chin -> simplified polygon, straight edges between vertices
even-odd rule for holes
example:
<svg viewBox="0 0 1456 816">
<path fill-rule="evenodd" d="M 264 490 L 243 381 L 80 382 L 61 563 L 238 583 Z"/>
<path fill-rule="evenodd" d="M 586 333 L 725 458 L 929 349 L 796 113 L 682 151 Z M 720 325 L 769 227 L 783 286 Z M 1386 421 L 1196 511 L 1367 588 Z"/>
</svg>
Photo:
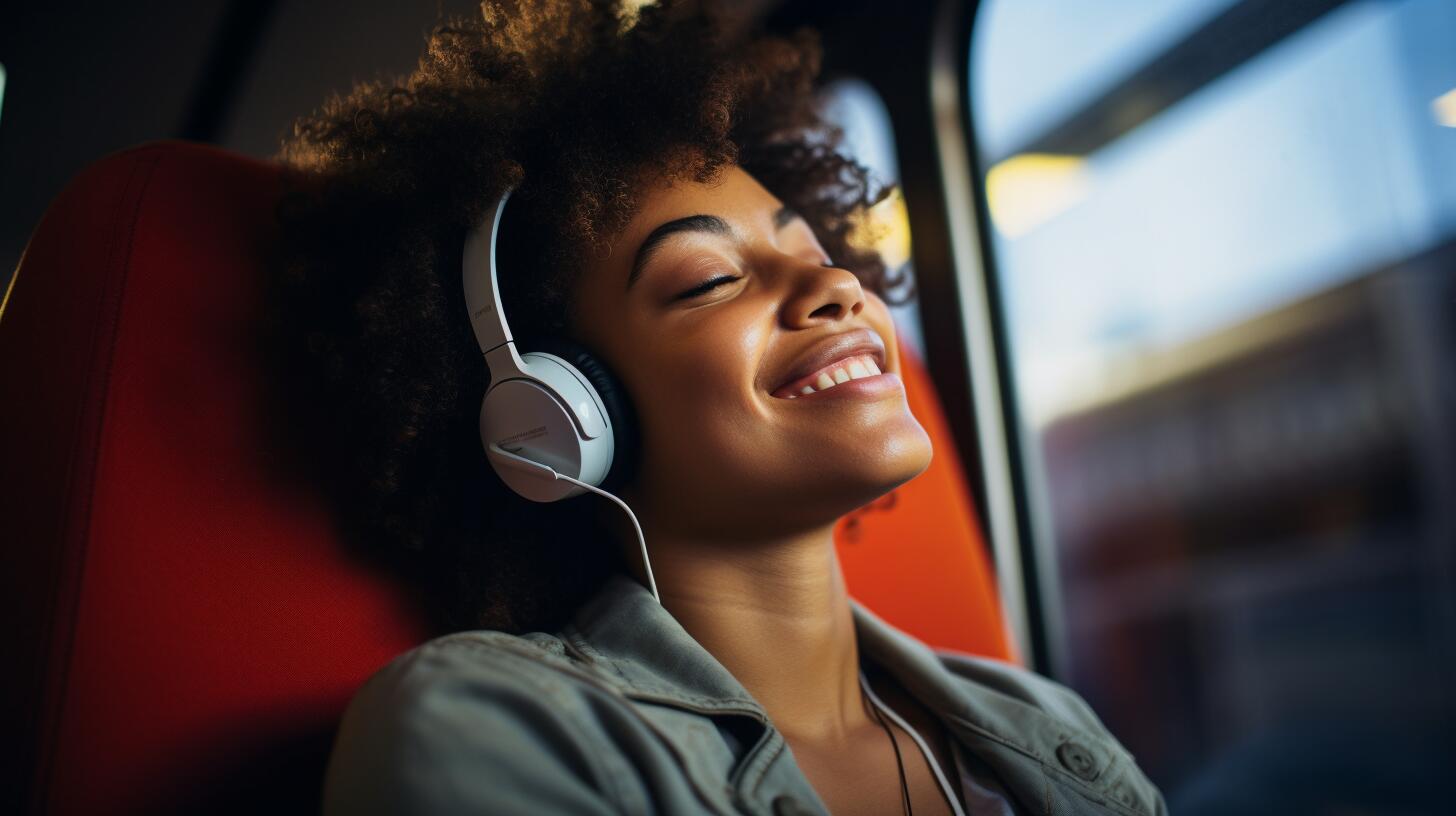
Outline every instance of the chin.
<svg viewBox="0 0 1456 816">
<path fill-rule="evenodd" d="M 861 458 L 853 470 L 859 476 L 855 488 L 844 486 L 846 494 L 853 494 L 845 513 L 871 503 L 927 471 L 933 455 L 932 445 L 928 436 L 916 425 L 917 432 L 889 440 L 879 456 Z"/>
<path fill-rule="evenodd" d="M 932 459 L 933 451 L 930 443 L 927 437 L 922 445 L 906 451 L 904 456 L 897 458 L 897 467 L 894 471 L 893 476 L 887 478 L 882 482 L 883 492 L 887 493 L 916 478 L 927 470 Z"/>
</svg>

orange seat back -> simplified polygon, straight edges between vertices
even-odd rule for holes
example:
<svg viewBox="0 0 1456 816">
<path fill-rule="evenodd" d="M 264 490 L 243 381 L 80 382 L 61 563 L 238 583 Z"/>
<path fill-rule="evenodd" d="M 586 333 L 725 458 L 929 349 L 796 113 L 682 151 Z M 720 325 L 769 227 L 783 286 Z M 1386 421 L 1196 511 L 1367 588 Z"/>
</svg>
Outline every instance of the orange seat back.
<svg viewBox="0 0 1456 816">
<path fill-rule="evenodd" d="M 910 633 L 934 647 L 1017 661 L 996 593 L 994 573 L 957 450 L 934 387 L 922 361 L 902 338 L 899 342 L 901 369 L 910 409 L 932 440 L 933 458 L 926 471 L 889 494 L 842 519 L 835 532 L 839 556 L 851 594 L 890 623 Z"/>
</svg>

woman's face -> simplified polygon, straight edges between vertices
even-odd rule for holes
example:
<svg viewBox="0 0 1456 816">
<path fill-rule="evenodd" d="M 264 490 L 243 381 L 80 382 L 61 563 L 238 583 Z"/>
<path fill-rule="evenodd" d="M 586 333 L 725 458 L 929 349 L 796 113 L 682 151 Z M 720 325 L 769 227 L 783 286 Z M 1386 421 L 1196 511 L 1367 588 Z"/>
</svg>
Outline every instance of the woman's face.
<svg viewBox="0 0 1456 816">
<path fill-rule="evenodd" d="M 705 540 L 777 536 L 818 529 L 922 473 L 931 459 L 930 439 L 909 410 L 902 384 L 895 333 L 887 306 L 846 269 L 834 268 L 808 225 L 741 168 L 730 167 L 714 185 L 681 182 L 648 190 L 636 217 L 579 280 L 573 323 L 580 337 L 620 377 L 638 411 L 643 448 L 637 483 L 623 491 L 637 514 L 652 521 L 656 533 Z M 803 376 L 823 369 L 862 373 L 850 363 L 867 353 L 888 376 L 870 376 L 804 395 Z M 727 279 L 704 291 L 702 286 L 719 277 Z M 795 399 L 782 387 L 793 382 Z"/>
</svg>

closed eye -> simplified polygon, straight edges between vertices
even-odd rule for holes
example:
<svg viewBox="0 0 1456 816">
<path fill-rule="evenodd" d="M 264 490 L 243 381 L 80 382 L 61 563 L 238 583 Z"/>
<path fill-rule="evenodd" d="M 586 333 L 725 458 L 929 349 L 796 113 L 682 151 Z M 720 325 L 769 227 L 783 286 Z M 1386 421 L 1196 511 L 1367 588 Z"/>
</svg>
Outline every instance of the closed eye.
<svg viewBox="0 0 1456 816">
<path fill-rule="evenodd" d="M 720 285 L 740 280 L 742 276 L 717 276 L 691 289 L 677 295 L 676 300 L 684 300 L 699 296 L 708 292 Z M 835 268 L 836 264 L 831 260 L 819 264 L 824 268 Z"/>
<path fill-rule="evenodd" d="M 678 295 L 676 300 L 684 300 L 704 294 L 722 284 L 732 282 L 741 279 L 741 276 L 720 276 L 711 279 L 689 290 Z"/>
</svg>

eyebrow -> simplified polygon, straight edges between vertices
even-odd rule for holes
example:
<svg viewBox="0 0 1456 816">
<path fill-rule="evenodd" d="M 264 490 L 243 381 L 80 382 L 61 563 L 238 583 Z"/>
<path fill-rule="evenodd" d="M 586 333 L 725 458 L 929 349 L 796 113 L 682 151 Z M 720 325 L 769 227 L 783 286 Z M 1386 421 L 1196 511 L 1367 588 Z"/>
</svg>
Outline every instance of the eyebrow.
<svg viewBox="0 0 1456 816">
<path fill-rule="evenodd" d="M 788 205 L 784 205 L 773 215 L 773 222 L 776 229 L 780 229 L 795 219 L 803 219 L 802 215 Z"/>
<path fill-rule="evenodd" d="M 645 266 L 666 239 L 674 234 L 686 232 L 699 232 L 727 236 L 736 235 L 734 229 L 720 217 L 706 214 L 697 214 L 673 220 L 660 225 L 651 232 L 637 250 L 626 288 L 630 290 L 639 279 Z M 802 219 L 801 215 L 786 204 L 774 213 L 772 220 L 776 231 L 796 219 Z"/>
</svg>

